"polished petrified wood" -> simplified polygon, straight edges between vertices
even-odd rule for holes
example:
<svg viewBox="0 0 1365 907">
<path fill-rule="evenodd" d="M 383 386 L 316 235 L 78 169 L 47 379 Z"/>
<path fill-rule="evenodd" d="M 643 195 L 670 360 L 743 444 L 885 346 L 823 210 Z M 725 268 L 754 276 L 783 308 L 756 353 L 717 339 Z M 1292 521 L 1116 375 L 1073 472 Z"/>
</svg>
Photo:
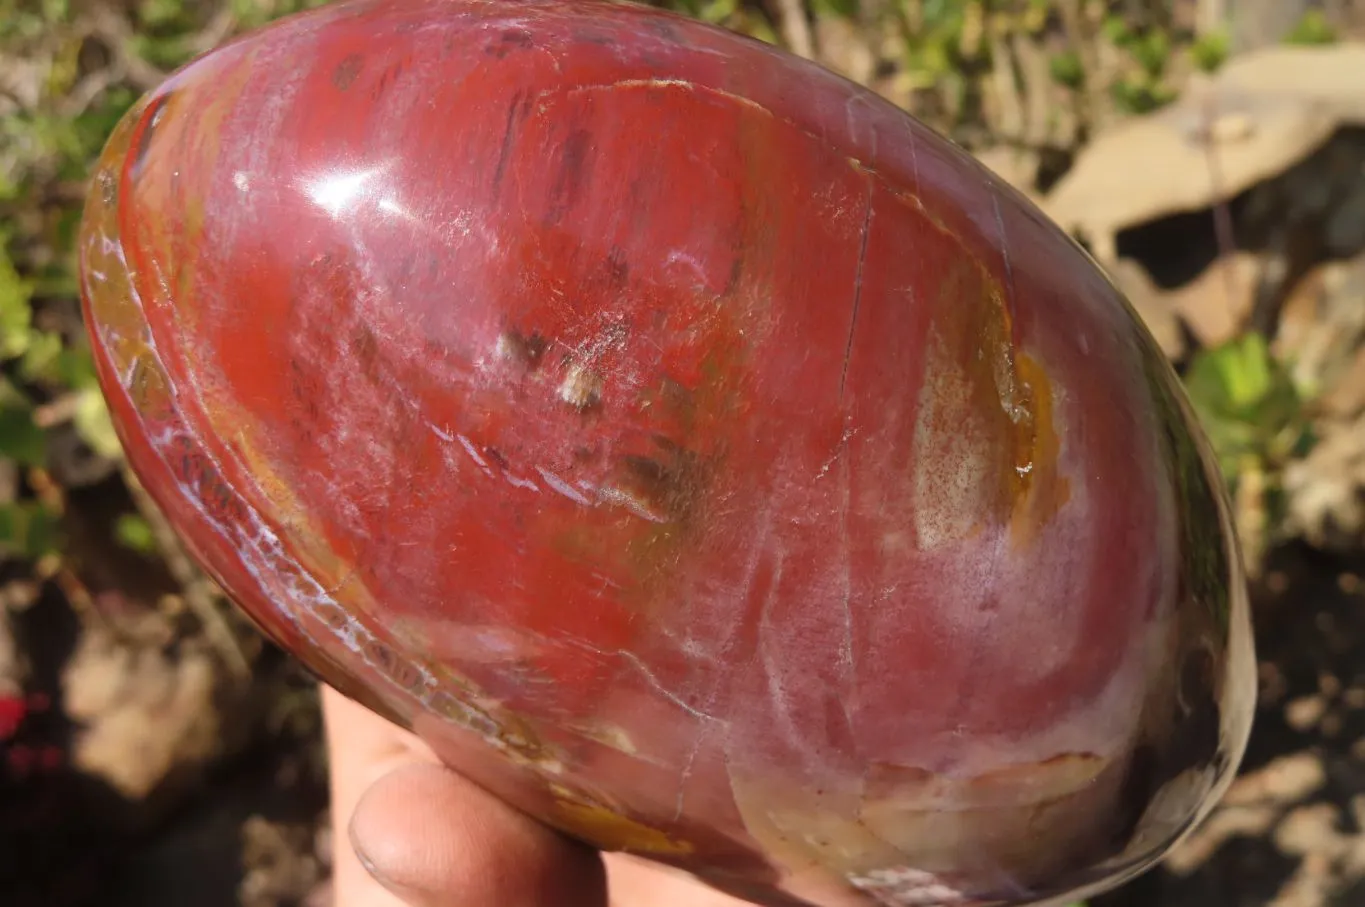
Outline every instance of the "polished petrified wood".
<svg viewBox="0 0 1365 907">
<path fill-rule="evenodd" d="M 872 93 L 768 46 L 651 8 L 562 0 L 360 0 L 293 17 L 202 57 L 147 96 L 120 124 L 95 172 L 81 240 L 83 293 L 102 380 L 131 463 L 203 565 L 265 630 L 328 681 L 426 738 L 444 758 L 513 804 L 580 840 L 669 862 L 758 903 L 820 906 L 1019 903 L 1106 886 L 1148 866 L 1217 798 L 1245 747 L 1255 686 L 1243 583 L 1222 490 L 1174 374 L 1118 293 L 1076 245 L 970 157 Z"/>
</svg>

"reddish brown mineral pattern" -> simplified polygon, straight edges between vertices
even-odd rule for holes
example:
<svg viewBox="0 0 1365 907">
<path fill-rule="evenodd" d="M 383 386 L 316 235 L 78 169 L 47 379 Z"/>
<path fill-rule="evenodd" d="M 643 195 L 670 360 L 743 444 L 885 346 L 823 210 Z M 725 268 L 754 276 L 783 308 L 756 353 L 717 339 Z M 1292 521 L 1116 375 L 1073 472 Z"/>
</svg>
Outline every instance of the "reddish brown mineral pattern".
<svg viewBox="0 0 1365 907">
<path fill-rule="evenodd" d="M 668 861 L 761 903 L 835 905 L 1021 902 L 1110 882 L 1150 864 L 1220 793 L 1244 748 L 1254 690 L 1244 590 L 1221 490 L 1172 372 L 1126 305 L 1089 259 L 1029 205 L 964 154 L 873 94 L 759 43 L 654 10 L 586 1 L 363 0 L 295 17 L 211 53 L 174 76 L 126 117 L 99 164 L 83 229 L 83 288 L 102 379 L 131 462 L 208 570 L 270 634 L 341 688 L 424 735 L 449 761 L 523 809 L 588 842 Z"/>
</svg>

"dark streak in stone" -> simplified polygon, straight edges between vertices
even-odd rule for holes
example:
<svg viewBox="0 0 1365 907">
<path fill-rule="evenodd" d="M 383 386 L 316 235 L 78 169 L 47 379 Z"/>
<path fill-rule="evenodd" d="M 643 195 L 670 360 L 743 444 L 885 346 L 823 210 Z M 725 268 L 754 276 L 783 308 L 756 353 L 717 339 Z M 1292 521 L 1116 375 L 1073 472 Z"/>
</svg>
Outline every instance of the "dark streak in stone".
<svg viewBox="0 0 1365 907">
<path fill-rule="evenodd" d="M 560 165 L 549 193 L 546 221 L 550 224 L 557 224 L 564 216 L 582 191 L 588 171 L 592 137 L 590 133 L 582 129 L 574 129 L 564 141 Z"/>
<path fill-rule="evenodd" d="M 350 620 L 349 615 L 340 607 L 334 603 L 326 602 L 321 602 L 311 606 L 311 610 L 314 616 L 330 628 L 336 631 L 342 631 L 346 628 Z"/>
<path fill-rule="evenodd" d="M 167 92 L 155 98 L 149 105 L 142 119 L 142 124 L 138 133 L 129 164 L 129 170 L 134 180 L 138 177 L 150 147 L 151 140 L 162 118 L 173 93 Z"/>
<path fill-rule="evenodd" d="M 684 447 L 661 435 L 655 435 L 652 439 L 661 452 L 656 456 L 629 454 L 621 457 L 619 461 L 623 476 L 622 487 L 647 504 L 651 510 L 667 516 L 670 522 L 682 522 L 701 494 L 705 481 L 705 473 L 696 455 Z"/>
<path fill-rule="evenodd" d="M 573 35 L 574 39 L 583 43 L 606 47 L 614 46 L 616 42 L 612 37 L 606 34 L 592 31 L 584 28 L 580 28 L 575 30 Z"/>
<path fill-rule="evenodd" d="M 234 489 L 229 486 L 213 463 L 194 441 L 183 435 L 176 435 L 168 445 L 165 455 L 167 463 L 213 519 L 232 532 L 239 532 L 241 527 L 247 520 L 244 508 Z"/>
<path fill-rule="evenodd" d="M 548 342 L 540 333 L 534 331 L 528 335 L 524 335 L 514 329 L 509 329 L 502 334 L 502 342 L 509 355 L 529 371 L 534 371 L 538 368 L 548 347 Z"/>
<path fill-rule="evenodd" d="M 844 396 L 857 323 L 860 309 L 865 267 L 873 210 L 873 183 L 869 180 L 867 204 L 862 228 L 859 255 L 856 268 L 851 317 L 846 342 L 839 387 L 839 398 L 842 405 Z"/>
<path fill-rule="evenodd" d="M 380 369 L 378 340 L 373 331 L 363 324 L 357 324 L 356 331 L 351 340 L 350 347 L 361 373 L 372 385 L 379 385 L 382 376 Z"/>
<path fill-rule="evenodd" d="M 485 53 L 494 57 L 499 60 L 505 59 L 513 51 L 530 49 L 534 47 L 534 43 L 531 33 L 525 29 L 515 28 L 509 28 L 501 33 L 495 42 L 485 47 Z"/>
<path fill-rule="evenodd" d="M 364 59 L 359 53 L 353 53 L 346 56 L 335 68 L 332 75 L 332 83 L 340 92 L 345 92 L 353 85 L 363 66 Z"/>
<path fill-rule="evenodd" d="M 508 109 L 504 132 L 499 148 L 498 157 L 492 180 L 493 193 L 499 193 L 515 138 L 516 126 L 523 120 L 528 109 L 528 100 L 524 92 L 518 92 L 514 96 Z"/>
<path fill-rule="evenodd" d="M 725 286 L 720 295 L 727 298 L 734 294 L 740 285 L 744 270 L 745 262 L 742 247 L 737 246 Z"/>
<path fill-rule="evenodd" d="M 371 93 L 371 99 L 377 101 L 388 91 L 391 86 L 403 73 L 406 67 L 405 62 L 401 61 L 386 69 Z"/>
<path fill-rule="evenodd" d="M 681 41 L 679 34 L 673 23 L 656 18 L 643 20 L 646 29 L 668 44 L 679 45 Z"/>
<path fill-rule="evenodd" d="M 624 285 L 629 277 L 629 265 L 624 251 L 614 245 L 610 250 L 607 257 L 607 266 L 611 283 L 616 286 Z"/>
<path fill-rule="evenodd" d="M 361 643 L 362 652 L 368 661 L 388 678 L 405 690 L 414 691 L 422 687 L 422 675 L 413 665 L 405 661 L 391 648 L 375 640 L 367 640 Z"/>
<path fill-rule="evenodd" d="M 634 476 L 657 490 L 661 490 L 667 482 L 669 477 L 667 468 L 657 460 L 647 457 L 635 455 L 629 455 L 623 458 L 623 463 Z"/>
<path fill-rule="evenodd" d="M 1011 341 L 1017 345 L 1019 341 L 1018 333 L 1020 328 L 1016 305 L 1016 289 L 1012 261 L 1001 208 L 999 189 L 993 181 L 988 181 L 999 235 L 999 240 L 1005 274 L 1005 309 L 1009 316 L 1013 334 Z"/>
</svg>

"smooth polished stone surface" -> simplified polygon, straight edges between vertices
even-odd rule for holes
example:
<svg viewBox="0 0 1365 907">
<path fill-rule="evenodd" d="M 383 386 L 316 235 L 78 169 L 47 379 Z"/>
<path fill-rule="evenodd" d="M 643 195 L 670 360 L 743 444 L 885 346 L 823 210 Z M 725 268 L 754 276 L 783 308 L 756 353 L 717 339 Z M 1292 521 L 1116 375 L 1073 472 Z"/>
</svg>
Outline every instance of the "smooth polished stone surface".
<svg viewBox="0 0 1365 907">
<path fill-rule="evenodd" d="M 585 841 L 666 861 L 760 904 L 836 907 L 1019 903 L 1081 895 L 1149 867 L 1223 791 L 1245 747 L 1255 690 L 1245 588 L 1220 482 L 1175 376 L 1130 309 L 1092 262 L 1034 208 L 964 153 L 874 94 L 766 45 L 659 11 L 590 1 L 361 0 L 293 17 L 206 55 L 153 91 L 124 119 L 97 166 L 81 238 L 83 295 L 102 380 L 131 463 L 204 566 L 264 630 L 341 689 L 427 738 L 444 758 L 520 808 Z"/>
</svg>

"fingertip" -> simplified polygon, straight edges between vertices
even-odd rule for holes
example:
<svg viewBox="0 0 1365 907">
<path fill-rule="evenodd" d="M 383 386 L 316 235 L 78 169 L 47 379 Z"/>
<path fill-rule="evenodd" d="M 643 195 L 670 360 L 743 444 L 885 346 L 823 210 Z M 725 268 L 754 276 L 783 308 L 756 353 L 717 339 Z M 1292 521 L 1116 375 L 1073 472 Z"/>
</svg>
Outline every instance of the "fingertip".
<svg viewBox="0 0 1365 907">
<path fill-rule="evenodd" d="M 440 766 L 415 764 L 401 767 L 379 779 L 359 798 L 349 826 L 349 840 L 362 864 L 388 889 L 414 907 L 458 904 L 481 907 L 603 907 L 607 904 L 605 871 L 600 856 L 509 807 L 462 776 Z"/>
</svg>

